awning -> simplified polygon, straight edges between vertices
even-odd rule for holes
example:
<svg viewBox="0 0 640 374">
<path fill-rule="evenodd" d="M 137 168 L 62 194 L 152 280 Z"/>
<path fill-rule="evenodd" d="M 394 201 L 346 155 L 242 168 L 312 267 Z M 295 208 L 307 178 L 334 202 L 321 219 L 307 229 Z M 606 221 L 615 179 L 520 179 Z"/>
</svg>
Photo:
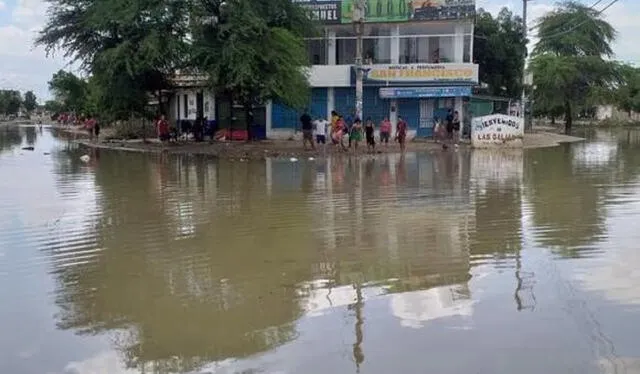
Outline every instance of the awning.
<svg viewBox="0 0 640 374">
<path fill-rule="evenodd" d="M 383 87 L 379 89 L 379 94 L 380 98 L 385 99 L 412 98 L 427 98 L 450 97 L 469 97 L 472 93 L 472 86 L 447 86 L 445 87 Z"/>
</svg>

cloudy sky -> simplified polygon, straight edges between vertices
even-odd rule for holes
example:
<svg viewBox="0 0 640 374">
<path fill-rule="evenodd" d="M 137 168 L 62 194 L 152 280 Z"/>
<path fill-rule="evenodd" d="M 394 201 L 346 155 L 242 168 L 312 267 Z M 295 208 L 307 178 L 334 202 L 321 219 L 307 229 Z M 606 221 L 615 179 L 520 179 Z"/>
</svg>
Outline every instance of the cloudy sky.
<svg viewBox="0 0 640 374">
<path fill-rule="evenodd" d="M 61 68 L 68 67 L 67 63 L 59 56 L 47 57 L 42 49 L 33 47 L 33 38 L 46 20 L 47 6 L 45 0 L 0 0 L 0 89 L 11 88 L 23 91 L 33 90 L 39 98 L 46 98 L 50 96 L 47 87 L 47 82 L 53 73 Z M 607 18 L 618 30 L 620 35 L 614 49 L 620 59 L 632 62 L 640 61 L 640 44 L 633 42 L 633 35 L 640 34 L 640 0 L 620 0 L 606 12 Z M 477 0 L 477 5 L 493 12 L 499 11 L 502 7 L 507 6 L 517 12 L 521 12 L 521 0 Z M 532 19 L 553 8 L 554 0 L 530 0 L 530 12 Z M 585 3 L 591 5 L 596 0 L 581 0 Z M 600 6 L 609 3 L 609 0 L 604 0 Z"/>
</svg>

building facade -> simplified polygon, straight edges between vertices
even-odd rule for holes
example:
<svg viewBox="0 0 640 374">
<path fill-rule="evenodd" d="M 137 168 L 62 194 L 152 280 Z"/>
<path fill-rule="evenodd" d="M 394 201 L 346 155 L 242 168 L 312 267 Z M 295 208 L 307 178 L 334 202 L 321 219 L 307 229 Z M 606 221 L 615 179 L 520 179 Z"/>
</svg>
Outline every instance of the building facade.
<svg viewBox="0 0 640 374">
<path fill-rule="evenodd" d="M 435 118 L 445 118 L 448 109 L 458 111 L 463 123 L 470 121 L 468 100 L 472 93 L 472 87 L 478 83 L 478 65 L 473 63 L 473 22 L 475 14 L 475 0 L 367 0 L 363 38 L 363 119 L 370 117 L 377 125 L 385 118 L 390 119 L 394 129 L 400 116 L 409 124 L 409 136 L 431 136 Z M 353 0 L 293 0 L 309 10 L 309 14 L 321 23 L 321 36 L 305 39 L 311 65 L 309 72 L 311 92 L 308 110 L 313 118 L 329 118 L 332 110 L 346 116 L 355 114 L 356 52 L 357 37 L 352 20 Z M 218 109 L 221 105 L 219 98 L 214 98 L 212 93 L 204 93 L 193 87 L 186 87 L 174 97 L 171 105 L 175 114 L 172 118 L 193 120 L 199 111 L 206 112 L 209 119 L 215 119 L 219 127 L 225 128 L 224 122 L 229 122 Z M 302 113 L 278 102 L 267 102 L 256 117 L 263 125 L 266 138 L 287 139 L 299 133 L 299 118 Z M 200 95 L 211 102 L 206 111 L 204 105 L 198 106 Z"/>
<path fill-rule="evenodd" d="M 367 0 L 363 42 L 364 72 L 363 119 L 370 117 L 376 124 L 388 117 L 395 128 L 399 116 L 409 123 L 409 136 L 431 136 L 434 118 L 446 116 L 448 108 L 458 111 L 464 123 L 467 110 L 466 103 L 472 92 L 471 88 L 478 83 L 478 66 L 473 63 L 473 19 L 475 12 L 475 0 L 433 0 L 417 1 L 395 0 Z M 312 66 L 309 74 L 312 90 L 309 111 L 313 118 L 329 118 L 332 109 L 345 116 L 355 113 L 355 81 L 356 35 L 351 16 L 354 0 L 295 0 L 311 11 L 311 15 L 322 23 L 324 35 L 306 40 Z M 275 101 L 267 111 L 270 116 L 267 122 L 267 137 L 288 139 L 298 125 L 299 113 Z"/>
</svg>

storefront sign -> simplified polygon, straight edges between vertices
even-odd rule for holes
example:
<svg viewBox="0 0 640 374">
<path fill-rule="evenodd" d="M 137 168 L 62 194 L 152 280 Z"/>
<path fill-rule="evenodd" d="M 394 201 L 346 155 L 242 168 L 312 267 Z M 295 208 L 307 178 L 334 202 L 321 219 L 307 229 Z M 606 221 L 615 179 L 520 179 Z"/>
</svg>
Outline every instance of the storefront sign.
<svg viewBox="0 0 640 374">
<path fill-rule="evenodd" d="M 342 1 L 338 0 L 294 0 L 294 2 L 298 3 L 308 11 L 311 19 L 324 24 L 340 24 L 342 21 L 341 15 L 342 9 Z"/>
<path fill-rule="evenodd" d="M 453 20 L 473 18 L 476 12 L 475 0 L 366 0 L 366 9 L 365 22 L 397 22 L 435 20 Z M 348 24 L 353 23 L 352 16 L 355 0 L 292 0 L 310 10 L 312 18 L 326 24 L 333 24 L 337 23 Z"/>
<path fill-rule="evenodd" d="M 471 96 L 471 86 L 451 86 L 449 87 L 384 87 L 379 89 L 380 98 L 386 99 L 409 98 L 425 98 L 448 97 L 466 97 Z"/>
<path fill-rule="evenodd" d="M 515 148 L 519 148 L 523 146 L 522 140 L 524 135 L 524 128 L 522 117 L 509 116 L 501 114 L 491 115 L 473 118 L 471 126 L 471 135 L 472 145 L 477 148 L 492 148 L 496 147 Z"/>
<path fill-rule="evenodd" d="M 363 70 L 364 74 L 363 81 L 365 85 L 388 85 L 396 83 L 405 84 L 444 83 L 463 83 L 474 84 L 478 83 L 478 65 L 474 64 L 448 64 L 411 64 L 389 65 L 377 65 L 365 66 Z M 352 75 L 352 79 L 355 84 L 355 67 L 353 67 Z"/>
</svg>

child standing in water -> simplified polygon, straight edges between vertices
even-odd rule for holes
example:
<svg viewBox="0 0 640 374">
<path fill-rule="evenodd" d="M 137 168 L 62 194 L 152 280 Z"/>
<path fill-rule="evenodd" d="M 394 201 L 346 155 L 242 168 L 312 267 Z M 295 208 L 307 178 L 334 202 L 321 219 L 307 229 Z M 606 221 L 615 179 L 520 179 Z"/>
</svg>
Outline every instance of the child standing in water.
<svg viewBox="0 0 640 374">
<path fill-rule="evenodd" d="M 374 124 L 371 118 L 372 117 L 368 117 L 365 124 L 365 134 L 367 145 L 368 150 L 373 151 L 375 151 L 375 146 L 374 131 L 375 129 Z"/>
<path fill-rule="evenodd" d="M 354 122 L 352 130 L 351 129 L 349 144 L 353 141 L 356 152 L 357 151 L 359 143 L 362 139 L 362 124 L 360 119 L 356 118 Z"/>
</svg>

